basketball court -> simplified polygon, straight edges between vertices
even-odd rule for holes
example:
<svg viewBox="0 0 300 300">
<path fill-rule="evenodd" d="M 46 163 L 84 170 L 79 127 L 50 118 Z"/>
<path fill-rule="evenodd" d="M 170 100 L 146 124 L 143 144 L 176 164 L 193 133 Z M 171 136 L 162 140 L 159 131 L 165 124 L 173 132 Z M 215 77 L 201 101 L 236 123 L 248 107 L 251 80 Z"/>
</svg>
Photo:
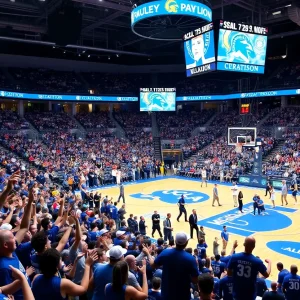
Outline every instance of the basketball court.
<svg viewBox="0 0 300 300">
<path fill-rule="evenodd" d="M 299 206 L 295 205 L 291 195 L 288 195 L 289 206 L 281 206 L 280 191 L 276 191 L 276 208 L 273 210 L 269 197 L 265 197 L 265 190 L 256 188 L 240 186 L 244 196 L 244 214 L 242 214 L 234 207 L 231 190 L 231 184 L 223 183 L 218 186 L 221 207 L 212 207 L 212 191 L 214 182 L 208 183 L 207 187 L 201 188 L 201 179 L 195 179 L 173 176 L 169 176 L 125 184 L 125 191 L 127 218 L 131 212 L 139 218 L 142 214 L 146 218 L 147 235 L 151 236 L 152 225 L 151 217 L 155 209 L 161 216 L 161 228 L 167 213 L 172 213 L 171 221 L 175 232 L 184 231 L 190 235 L 189 223 L 184 222 L 184 215 L 179 222 L 175 221 L 179 212 L 177 202 L 181 195 L 185 195 L 186 206 L 188 218 L 193 209 L 197 209 L 198 225 L 204 225 L 208 247 L 207 255 L 212 256 L 213 243 L 214 237 L 220 237 L 223 225 L 226 225 L 231 237 L 226 253 L 230 252 L 234 240 L 238 241 L 237 253 L 243 250 L 243 240 L 248 236 L 254 236 L 257 242 L 254 254 L 263 259 L 270 258 L 273 263 L 272 273 L 270 279 L 277 280 L 277 274 L 276 263 L 281 261 L 287 269 L 300 258 L 300 219 Z M 259 194 L 265 203 L 266 215 L 253 215 L 252 197 L 255 193 Z M 108 186 L 100 190 L 102 194 L 112 196 L 115 202 L 120 192 L 118 186 Z M 194 248 L 197 243 L 194 230 L 194 239 L 189 242 L 188 246 Z M 223 249 L 220 242 L 219 252 Z M 159 238 L 157 231 L 154 237 Z"/>
</svg>

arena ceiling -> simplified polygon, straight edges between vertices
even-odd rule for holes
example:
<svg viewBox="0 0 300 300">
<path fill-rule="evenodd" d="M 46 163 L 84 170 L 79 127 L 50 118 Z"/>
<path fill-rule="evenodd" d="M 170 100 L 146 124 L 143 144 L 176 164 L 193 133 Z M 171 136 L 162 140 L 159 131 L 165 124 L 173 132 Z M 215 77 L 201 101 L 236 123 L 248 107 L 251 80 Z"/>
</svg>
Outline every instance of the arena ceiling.
<svg viewBox="0 0 300 300">
<path fill-rule="evenodd" d="M 178 42 L 172 42 L 145 40 L 132 32 L 130 26 L 130 13 L 133 5 L 143 3 L 148 0 L 46 0 L 42 1 L 36 0 L 0 0 L 0 51 L 14 53 L 30 52 L 48 56 L 47 52 L 52 45 L 40 45 L 40 42 L 49 42 L 47 18 L 56 10 L 61 7 L 63 1 L 68 1 L 82 9 L 83 17 L 81 34 L 78 43 L 79 49 L 66 49 L 58 47 L 56 55 L 79 55 L 87 46 L 92 48 L 85 52 L 92 57 L 99 58 L 103 56 L 122 55 L 127 57 L 126 52 L 132 52 L 134 60 L 141 55 L 149 54 L 148 60 L 153 57 L 160 57 L 165 61 L 171 57 L 176 57 L 176 53 L 182 53 L 182 44 Z M 300 38 L 300 29 L 296 19 L 288 10 L 296 6 L 299 1 L 287 0 L 213 0 L 204 2 L 213 8 L 213 19 L 225 19 L 253 24 L 268 25 L 271 38 L 275 40 L 290 36 Z M 175 26 L 166 19 L 162 18 L 160 24 L 153 25 L 170 30 Z M 34 41 L 38 44 L 22 43 L 16 47 L 15 43 L 4 38 L 24 39 L 28 41 Z M 93 46 L 102 50 L 92 50 Z M 273 13 L 281 10 L 280 14 Z"/>
</svg>

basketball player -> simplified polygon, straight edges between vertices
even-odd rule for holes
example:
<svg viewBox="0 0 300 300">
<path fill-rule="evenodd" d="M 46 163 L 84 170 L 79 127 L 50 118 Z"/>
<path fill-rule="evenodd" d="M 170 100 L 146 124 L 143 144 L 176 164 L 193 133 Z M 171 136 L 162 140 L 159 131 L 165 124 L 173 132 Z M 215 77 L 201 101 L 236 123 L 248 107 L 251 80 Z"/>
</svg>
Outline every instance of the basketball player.
<svg viewBox="0 0 300 300">
<path fill-rule="evenodd" d="M 297 203 L 297 196 L 298 188 L 297 183 L 294 183 L 293 188 L 292 197 L 293 197 L 295 201 L 294 205 L 298 204 Z"/>
<path fill-rule="evenodd" d="M 201 173 L 202 179 L 201 188 L 203 184 L 203 182 L 205 182 L 207 188 L 207 172 L 205 168 L 203 168 Z"/>
</svg>

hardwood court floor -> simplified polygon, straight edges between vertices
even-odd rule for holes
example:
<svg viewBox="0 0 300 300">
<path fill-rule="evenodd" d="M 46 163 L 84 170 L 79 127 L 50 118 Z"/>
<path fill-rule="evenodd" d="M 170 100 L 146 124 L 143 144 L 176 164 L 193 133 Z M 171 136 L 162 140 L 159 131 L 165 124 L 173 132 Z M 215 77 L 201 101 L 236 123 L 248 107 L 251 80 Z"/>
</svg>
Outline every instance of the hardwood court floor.
<svg viewBox="0 0 300 300">
<path fill-rule="evenodd" d="M 270 280 L 277 280 L 277 274 L 276 263 L 281 261 L 287 269 L 293 264 L 298 264 L 300 256 L 300 229 L 299 206 L 295 205 L 291 195 L 288 195 L 289 206 L 280 207 L 280 191 L 276 195 L 276 210 L 272 209 L 269 197 L 265 197 L 265 190 L 240 186 L 244 196 L 244 214 L 240 214 L 233 206 L 230 184 L 218 185 L 221 207 L 212 207 L 212 195 L 213 183 L 208 183 L 207 187 L 201 188 L 201 181 L 171 176 L 169 177 L 160 177 L 156 180 L 125 184 L 125 191 L 127 218 L 131 212 L 138 217 L 144 215 L 146 219 L 147 235 L 151 236 L 151 216 L 154 210 L 159 211 L 162 221 L 170 211 L 174 233 L 182 231 L 190 234 L 189 224 L 184 222 L 184 215 L 178 223 L 176 220 L 178 213 L 177 201 L 182 194 L 186 194 L 186 206 L 188 218 L 193 208 L 197 210 L 198 220 L 198 225 L 203 225 L 206 233 L 206 241 L 208 245 L 207 255 L 212 256 L 212 247 L 214 238 L 220 236 L 223 225 L 227 226 L 231 238 L 226 252 L 229 253 L 234 240 L 238 241 L 237 253 L 243 251 L 243 242 L 246 236 L 254 235 L 256 242 L 256 247 L 253 254 L 263 259 L 269 258 L 273 262 Z M 259 194 L 264 201 L 268 215 L 253 215 L 252 198 L 255 193 Z M 101 188 L 102 195 L 108 195 L 117 200 L 120 189 L 116 186 Z M 198 242 L 195 238 L 190 240 L 188 246 L 194 248 Z M 219 251 L 222 251 L 221 241 Z M 156 231 L 155 238 L 159 237 Z"/>
</svg>

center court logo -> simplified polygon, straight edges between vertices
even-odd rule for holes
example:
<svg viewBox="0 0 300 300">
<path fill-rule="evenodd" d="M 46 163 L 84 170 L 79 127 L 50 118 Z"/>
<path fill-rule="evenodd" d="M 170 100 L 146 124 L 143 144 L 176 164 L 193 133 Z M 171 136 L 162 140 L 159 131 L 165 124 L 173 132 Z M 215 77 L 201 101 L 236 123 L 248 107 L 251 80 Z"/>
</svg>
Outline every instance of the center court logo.
<svg viewBox="0 0 300 300">
<path fill-rule="evenodd" d="M 173 204 L 177 203 L 182 194 L 185 198 L 185 201 L 187 204 L 198 203 L 208 200 L 210 197 L 206 194 L 199 192 L 195 191 L 177 190 L 159 190 L 161 191 L 157 191 L 150 193 L 152 194 L 145 194 L 139 193 L 130 195 L 131 197 L 136 198 L 143 200 L 157 200 L 155 199 L 168 203 Z"/>
<path fill-rule="evenodd" d="M 178 5 L 176 1 L 174 0 L 167 0 L 165 4 L 165 8 L 167 12 L 172 13 L 177 13 L 178 11 L 179 6 Z"/>
</svg>

